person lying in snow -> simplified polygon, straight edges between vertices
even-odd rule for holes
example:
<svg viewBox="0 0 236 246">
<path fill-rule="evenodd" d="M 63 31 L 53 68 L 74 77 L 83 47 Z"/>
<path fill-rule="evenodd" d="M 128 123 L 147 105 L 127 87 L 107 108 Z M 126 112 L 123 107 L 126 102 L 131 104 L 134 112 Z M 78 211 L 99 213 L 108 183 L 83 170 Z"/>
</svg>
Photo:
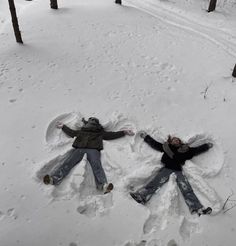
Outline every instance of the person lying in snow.
<svg viewBox="0 0 236 246">
<path fill-rule="evenodd" d="M 141 130 L 140 137 L 142 137 L 146 143 L 154 149 L 163 153 L 161 161 L 164 166 L 155 174 L 154 178 L 143 187 L 139 189 L 135 192 L 130 192 L 130 195 L 139 203 L 144 204 L 148 202 L 156 191 L 158 189 L 165 183 L 169 180 L 169 176 L 175 172 L 177 184 L 180 190 L 191 213 L 196 213 L 200 216 L 202 214 L 209 214 L 213 211 L 210 207 L 204 208 L 203 206 L 196 196 L 190 184 L 185 176 L 182 171 L 182 165 L 184 165 L 186 160 L 188 160 L 197 155 L 208 150 L 213 147 L 213 143 L 206 143 L 197 147 L 190 147 L 182 142 L 179 138 L 169 136 L 167 141 L 163 145 L 155 140 L 145 132 Z"/>
<path fill-rule="evenodd" d="M 52 174 L 47 174 L 43 179 L 44 183 L 47 184 L 58 185 L 68 174 L 73 167 L 80 162 L 85 154 L 87 155 L 87 159 L 91 166 L 95 179 L 97 189 L 102 190 L 106 193 L 110 192 L 113 188 L 113 184 L 111 183 L 108 184 L 106 176 L 101 163 L 101 154 L 100 152 L 103 148 L 103 140 L 110 140 L 120 138 L 126 135 L 131 136 L 135 134 L 130 130 L 126 130 L 114 132 L 109 132 L 105 131 L 97 118 L 91 117 L 87 121 L 82 118 L 83 126 L 78 130 L 73 130 L 68 127 L 59 121 L 57 124 L 57 128 L 61 129 L 69 136 L 75 139 L 72 146 L 74 148 L 72 154 L 64 162 L 58 169 L 54 170 Z"/>
</svg>

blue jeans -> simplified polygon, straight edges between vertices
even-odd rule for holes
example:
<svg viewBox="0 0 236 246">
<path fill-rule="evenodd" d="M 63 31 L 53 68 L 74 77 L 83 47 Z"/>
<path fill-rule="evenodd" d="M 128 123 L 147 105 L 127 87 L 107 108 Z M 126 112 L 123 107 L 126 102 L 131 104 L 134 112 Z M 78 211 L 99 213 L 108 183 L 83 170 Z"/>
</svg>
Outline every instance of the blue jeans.
<svg viewBox="0 0 236 246">
<path fill-rule="evenodd" d="M 73 150 L 72 153 L 64 162 L 58 169 L 54 170 L 51 176 L 53 180 L 53 184 L 57 185 L 60 184 L 63 179 L 69 174 L 70 170 L 80 162 L 83 158 L 84 154 L 87 154 L 87 159 L 91 166 L 94 175 L 97 188 L 101 188 L 106 182 L 107 184 L 107 179 L 103 168 L 101 162 L 101 152 L 95 149 L 78 148 Z"/>
<path fill-rule="evenodd" d="M 150 200 L 152 196 L 156 191 L 158 189 L 169 180 L 169 176 L 173 173 L 177 174 L 176 175 L 176 181 L 179 188 L 184 198 L 186 203 L 189 208 L 190 212 L 196 211 L 201 208 L 203 208 L 203 206 L 198 199 L 195 194 L 190 184 L 187 179 L 182 172 L 183 171 L 178 171 L 172 170 L 164 167 L 160 169 L 152 180 L 142 188 L 140 189 L 136 192 L 134 193 L 139 193 L 146 202 Z"/>
</svg>

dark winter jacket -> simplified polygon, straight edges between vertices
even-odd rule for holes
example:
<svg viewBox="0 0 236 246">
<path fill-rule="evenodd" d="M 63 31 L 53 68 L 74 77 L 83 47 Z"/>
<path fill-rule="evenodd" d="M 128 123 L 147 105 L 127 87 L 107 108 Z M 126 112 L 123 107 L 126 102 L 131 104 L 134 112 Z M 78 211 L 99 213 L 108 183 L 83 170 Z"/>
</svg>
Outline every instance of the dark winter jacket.
<svg viewBox="0 0 236 246">
<path fill-rule="evenodd" d="M 147 135 L 144 140 L 146 143 L 156 150 L 157 150 L 164 153 L 162 156 L 161 161 L 164 165 L 165 167 L 173 170 L 177 170 L 181 171 L 182 169 L 182 165 L 184 165 L 186 160 L 188 160 L 199 154 L 208 150 L 209 148 L 208 144 L 204 144 L 197 147 L 189 147 L 187 151 L 182 153 L 177 151 L 177 149 L 173 146 L 169 145 L 170 148 L 174 154 L 173 158 L 171 158 L 168 154 L 164 152 L 163 145 L 163 144 L 158 142 L 148 135 Z"/>
<path fill-rule="evenodd" d="M 75 148 L 87 148 L 101 150 L 103 149 L 103 140 L 111 140 L 119 138 L 125 136 L 125 135 L 124 131 L 112 132 L 107 132 L 103 130 L 105 129 L 94 130 L 94 131 L 86 129 L 81 128 L 80 130 L 73 130 L 68 127 L 65 125 L 63 125 L 62 130 L 69 136 L 73 138 L 75 137 L 75 140 L 72 146 Z"/>
</svg>

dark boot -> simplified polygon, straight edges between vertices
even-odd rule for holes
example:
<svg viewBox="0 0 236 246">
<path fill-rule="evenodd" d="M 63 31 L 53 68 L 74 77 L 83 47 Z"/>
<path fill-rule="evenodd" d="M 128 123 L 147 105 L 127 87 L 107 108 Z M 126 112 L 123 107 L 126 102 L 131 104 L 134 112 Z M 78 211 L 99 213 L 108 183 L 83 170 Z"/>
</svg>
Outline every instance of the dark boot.
<svg viewBox="0 0 236 246">
<path fill-rule="evenodd" d="M 53 185 L 53 180 L 51 176 L 49 175 L 45 175 L 43 179 L 44 184 L 48 185 L 49 184 Z"/>
<path fill-rule="evenodd" d="M 130 192 L 131 197 L 137 202 L 143 204 L 143 206 L 146 202 L 146 200 L 137 192 L 138 193 L 132 192 Z"/>
<path fill-rule="evenodd" d="M 112 191 L 114 187 L 112 183 L 108 183 L 110 184 L 104 184 L 103 188 L 104 194 L 106 194 Z"/>
<path fill-rule="evenodd" d="M 209 214 L 213 213 L 212 212 L 212 208 L 210 207 L 206 207 L 208 208 L 203 208 L 198 210 L 198 214 L 199 216 Z"/>
</svg>

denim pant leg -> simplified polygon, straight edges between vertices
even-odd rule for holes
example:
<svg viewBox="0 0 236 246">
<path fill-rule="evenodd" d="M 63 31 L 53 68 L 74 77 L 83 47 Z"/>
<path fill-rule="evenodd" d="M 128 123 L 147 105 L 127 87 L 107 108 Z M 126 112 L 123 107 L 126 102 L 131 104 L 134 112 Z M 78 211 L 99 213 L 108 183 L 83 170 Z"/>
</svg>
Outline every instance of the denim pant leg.
<svg viewBox="0 0 236 246">
<path fill-rule="evenodd" d="M 63 178 L 67 176 L 72 168 L 78 163 L 81 161 L 85 153 L 83 149 L 74 149 L 71 155 L 66 159 L 62 165 L 51 174 L 52 179 L 54 184 L 57 185 L 63 180 Z"/>
<path fill-rule="evenodd" d="M 87 158 L 90 164 L 94 175 L 97 188 L 101 189 L 106 182 L 107 184 L 107 179 L 103 168 L 101 162 L 101 155 L 100 151 L 99 151 L 95 149 L 88 149 L 86 150 L 87 156 Z"/>
<path fill-rule="evenodd" d="M 177 179 L 176 180 L 179 188 L 184 198 L 186 203 L 189 208 L 190 212 L 196 211 L 204 206 L 199 202 L 199 200 L 196 196 L 191 186 L 186 177 L 182 172 L 183 171 L 175 171 Z"/>
<path fill-rule="evenodd" d="M 152 196 L 156 191 L 158 189 L 169 180 L 169 177 L 172 172 L 173 174 L 173 170 L 172 170 L 164 167 L 160 169 L 152 180 L 142 188 L 137 191 L 146 201 L 146 202 L 150 200 Z"/>
</svg>

